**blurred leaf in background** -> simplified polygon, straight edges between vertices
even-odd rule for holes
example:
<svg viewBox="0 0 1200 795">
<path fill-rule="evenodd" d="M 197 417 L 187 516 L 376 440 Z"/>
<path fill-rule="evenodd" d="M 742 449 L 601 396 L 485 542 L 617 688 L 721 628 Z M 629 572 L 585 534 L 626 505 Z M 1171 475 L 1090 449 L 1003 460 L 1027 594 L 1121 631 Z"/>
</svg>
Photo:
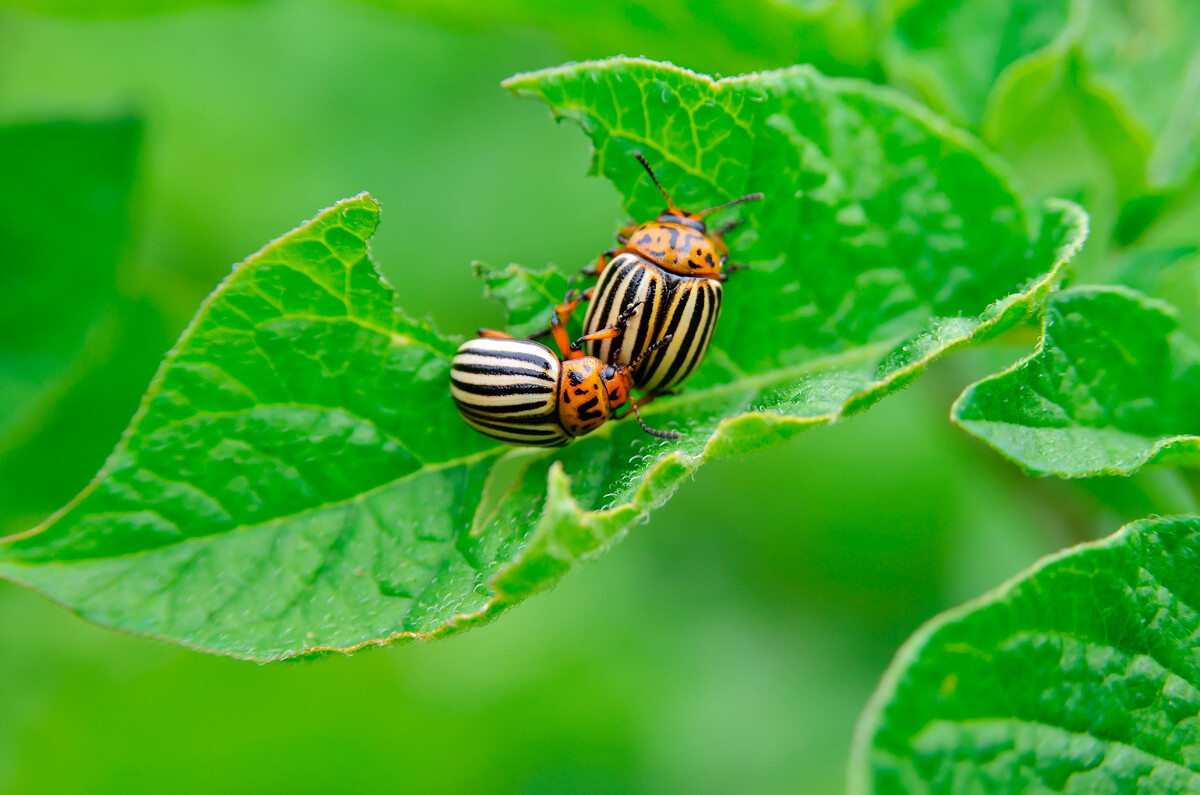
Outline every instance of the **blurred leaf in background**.
<svg viewBox="0 0 1200 795">
<path fill-rule="evenodd" d="M 0 127 L 0 141 L 5 177 L 0 195 L 0 240 L 6 256 L 0 275 L 0 480 L 0 533 L 13 533 L 43 516 L 81 481 L 90 479 L 89 468 L 103 460 L 121 426 L 120 417 L 131 410 L 168 338 L 162 331 L 157 309 L 147 302 L 129 265 L 138 230 L 134 184 L 142 134 L 141 123 L 128 117 L 107 121 L 30 122 Z"/>
<path fill-rule="evenodd" d="M 0 239 L 5 255 L 5 267 L 0 275 L 0 388 L 6 399 L 0 405 L 0 437 L 11 437 L 23 411 L 36 410 L 36 404 L 48 402 L 61 376 L 78 357 L 116 289 L 117 268 L 124 257 L 130 223 L 130 198 L 140 127 L 132 119 L 107 123 L 33 123 L 0 127 L 0 151 L 4 157 L 5 189 L 0 198 Z"/>
<path fill-rule="evenodd" d="M 1083 257 L 1084 272 L 1091 278 L 1113 278 L 1112 264 L 1101 264 L 1110 246 L 1128 246 L 1144 236 L 1163 211 L 1194 193 L 1200 149 L 1200 6 L 1187 0 L 1001 0 L 920 0 L 899 6 L 893 35 L 884 38 L 881 57 L 889 79 L 913 92 L 950 117 L 979 130 L 985 141 L 1015 164 L 1037 195 L 1060 195 L 1082 202 L 1093 216 L 1093 243 Z"/>
<path fill-rule="evenodd" d="M 246 5 L 256 0 L 109 0 L 103 3 L 90 2 L 90 0 L 9 0 L 6 6 L 40 14 L 78 19 L 102 20 L 136 16 L 173 13 L 198 7 Z"/>
<path fill-rule="evenodd" d="M 703 73 L 729 76 L 798 63 L 809 63 L 828 75 L 877 75 L 870 0 L 747 0 L 733 4 L 724 0 L 622 0 L 602 4 L 557 2 L 553 0 L 510 0 L 484 5 L 463 0 L 366 0 L 374 4 L 416 14 L 431 21 L 466 30 L 529 25 L 551 32 L 569 57 L 579 60 L 599 59 L 620 54 L 672 62 Z"/>
</svg>

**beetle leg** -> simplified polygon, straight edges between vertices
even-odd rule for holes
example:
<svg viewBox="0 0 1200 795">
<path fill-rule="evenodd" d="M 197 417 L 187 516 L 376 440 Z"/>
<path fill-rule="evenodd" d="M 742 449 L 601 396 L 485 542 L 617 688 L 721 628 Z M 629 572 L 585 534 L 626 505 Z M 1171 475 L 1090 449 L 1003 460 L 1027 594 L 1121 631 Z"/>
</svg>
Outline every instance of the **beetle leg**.
<svg viewBox="0 0 1200 795">
<path fill-rule="evenodd" d="M 588 266 L 581 269 L 581 275 L 588 277 L 598 277 L 610 261 L 621 253 L 631 253 L 631 249 L 624 246 L 610 248 L 598 256 L 595 266 Z M 622 239 L 622 243 L 627 242 Z"/>
<path fill-rule="evenodd" d="M 581 292 L 576 290 L 569 290 L 564 297 L 563 302 L 555 307 L 555 316 L 563 326 L 568 323 L 579 304 L 584 301 L 591 301 L 594 293 L 595 286 L 586 289 Z"/>
<path fill-rule="evenodd" d="M 556 306 L 552 315 L 550 323 L 547 327 L 534 332 L 528 335 L 527 339 L 537 340 L 553 334 L 557 346 L 566 358 L 579 358 L 571 355 L 571 348 L 565 329 L 576 308 L 581 301 L 590 301 L 594 293 L 594 286 L 586 289 L 580 293 L 575 290 L 568 290 L 564 297 L 563 302 Z M 569 277 L 568 285 L 573 277 Z"/>
<path fill-rule="evenodd" d="M 614 326 L 599 330 L 591 334 L 585 335 L 570 344 L 571 352 L 580 352 L 582 342 L 615 338 L 624 332 L 629 320 L 636 315 L 643 301 L 628 304 L 618 318 Z"/>
<path fill-rule="evenodd" d="M 577 290 L 568 290 L 564 297 L 563 302 L 556 307 L 551 322 L 549 332 L 553 334 L 557 345 L 565 358 L 570 359 L 579 358 L 583 356 L 577 343 L 569 343 L 566 327 L 580 302 L 591 300 L 595 290 L 594 285 L 581 292 Z"/>
<path fill-rule="evenodd" d="M 553 335 L 556 343 L 564 359 L 572 359 L 579 358 L 583 355 L 578 349 L 570 343 L 565 326 L 569 321 L 580 300 L 578 290 L 568 290 L 564 297 L 563 302 L 556 307 L 550 323 L 550 331 Z"/>
<path fill-rule="evenodd" d="M 512 339 L 512 336 L 502 331 L 485 328 L 479 328 L 476 336 L 487 338 Z"/>
<path fill-rule="evenodd" d="M 595 341 L 613 338 L 619 336 L 624 330 L 616 327 L 609 327 L 588 335 L 581 336 L 575 341 L 571 343 L 572 352 L 580 349 L 582 341 Z"/>
</svg>

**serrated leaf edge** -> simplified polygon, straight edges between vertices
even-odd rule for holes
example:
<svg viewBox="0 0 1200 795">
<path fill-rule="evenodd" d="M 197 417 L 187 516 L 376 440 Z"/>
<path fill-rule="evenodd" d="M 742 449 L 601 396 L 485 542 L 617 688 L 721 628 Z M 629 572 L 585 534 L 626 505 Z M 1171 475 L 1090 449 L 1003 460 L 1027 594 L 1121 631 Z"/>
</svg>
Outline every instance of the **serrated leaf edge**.
<svg viewBox="0 0 1200 795">
<path fill-rule="evenodd" d="M 608 58 L 565 63 L 554 67 L 515 74 L 500 82 L 501 87 L 518 97 L 540 99 L 539 93 L 531 85 L 541 79 L 554 77 L 582 69 L 602 69 L 616 65 L 649 67 L 699 81 L 716 90 L 751 82 L 763 76 L 780 76 L 799 75 L 846 92 L 867 96 L 899 109 L 930 129 L 935 134 L 967 149 L 990 169 L 1010 193 L 1020 200 L 1025 194 L 1015 170 L 974 134 L 933 111 L 930 107 L 891 87 L 852 77 L 829 77 L 808 64 L 799 64 L 772 70 L 757 71 L 735 76 L 717 77 L 678 66 L 668 61 L 656 61 L 648 58 L 619 55 Z M 579 122 L 580 112 L 563 112 L 552 106 L 551 112 L 554 119 L 569 118 Z M 596 151 L 593 145 L 593 164 Z"/>
</svg>

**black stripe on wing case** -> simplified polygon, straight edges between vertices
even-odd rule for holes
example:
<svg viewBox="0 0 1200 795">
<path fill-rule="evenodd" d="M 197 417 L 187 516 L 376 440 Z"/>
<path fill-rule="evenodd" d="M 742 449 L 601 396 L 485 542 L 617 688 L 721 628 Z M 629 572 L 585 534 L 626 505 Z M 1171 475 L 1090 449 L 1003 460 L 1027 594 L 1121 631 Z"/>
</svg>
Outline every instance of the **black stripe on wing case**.
<svg viewBox="0 0 1200 795">
<path fill-rule="evenodd" d="M 495 404 L 490 402 L 476 403 L 471 403 L 455 398 L 456 402 L 462 406 L 466 406 L 473 409 L 477 412 L 482 411 L 488 414 L 512 414 L 546 407 L 546 401 L 529 402 L 516 404 Z"/>
<path fill-rule="evenodd" d="M 526 395 L 543 394 L 548 395 L 553 392 L 553 386 L 539 383 L 534 384 L 528 383 L 497 384 L 493 383 L 479 383 L 454 379 L 453 384 L 461 391 L 479 395 L 486 395 L 498 397 L 510 395 Z"/>
<path fill-rule="evenodd" d="M 669 335 L 673 338 L 670 343 L 657 351 L 644 361 L 646 377 L 645 384 L 650 389 L 661 389 L 663 368 L 671 366 L 667 357 L 671 355 L 671 351 L 682 345 L 683 341 L 676 336 L 686 310 L 689 296 L 680 294 L 684 286 L 678 285 L 672 295 L 675 305 L 674 310 L 670 315 L 667 325 L 659 335 L 659 339 L 664 339 Z"/>
<path fill-rule="evenodd" d="M 548 371 L 498 365 L 464 364 L 452 364 L 452 370 L 472 374 L 501 376 L 508 375 L 525 376 L 551 382 L 555 381 Z"/>
<path fill-rule="evenodd" d="M 687 314 L 688 323 L 683 342 L 680 346 L 663 379 L 663 383 L 668 386 L 674 383 L 678 374 L 686 359 L 690 359 L 694 348 L 702 347 L 701 341 L 697 337 L 701 322 L 704 318 L 707 301 L 707 292 L 702 283 L 690 290 L 691 294 L 684 303 L 685 307 L 689 310 Z"/>
<path fill-rule="evenodd" d="M 711 337 L 719 312 L 719 292 L 710 285 L 705 285 L 705 292 L 708 297 L 708 309 L 706 313 L 705 324 L 697 339 L 690 361 L 679 378 L 679 382 L 691 376 L 702 360 L 710 343 Z"/>
</svg>

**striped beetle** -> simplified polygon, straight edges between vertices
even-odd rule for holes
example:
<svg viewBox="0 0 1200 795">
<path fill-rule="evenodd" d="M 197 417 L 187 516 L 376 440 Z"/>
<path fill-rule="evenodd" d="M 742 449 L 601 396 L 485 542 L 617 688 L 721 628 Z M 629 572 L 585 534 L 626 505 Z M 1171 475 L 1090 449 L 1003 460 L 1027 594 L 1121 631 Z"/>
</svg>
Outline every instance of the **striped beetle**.
<svg viewBox="0 0 1200 795">
<path fill-rule="evenodd" d="M 632 411 L 645 432 L 663 439 L 677 439 L 681 434 L 648 428 L 642 419 L 638 408 L 650 399 L 631 400 L 630 391 L 633 386 L 632 370 L 638 364 L 610 364 L 580 352 L 580 342 L 620 335 L 631 318 L 637 315 L 640 305 L 631 305 L 619 315 L 613 326 L 585 336 L 568 346 L 564 329 L 556 329 L 555 338 L 564 355 L 562 360 L 543 344 L 532 340 L 515 339 L 501 332 L 481 329 L 479 337 L 462 343 L 451 363 L 451 393 L 459 411 L 468 424 L 491 438 L 510 444 L 537 446 L 560 446 L 599 427 L 628 401 L 630 408 L 618 420 Z M 669 343 L 669 336 L 658 345 L 649 346 L 644 356 Z"/>
<path fill-rule="evenodd" d="M 738 266 L 725 267 L 729 253 L 722 237 L 741 222 L 735 220 L 710 233 L 703 219 L 709 213 L 748 201 L 763 199 L 763 193 L 753 193 L 696 213 L 688 212 L 675 205 L 642 155 L 634 154 L 668 204 L 655 221 L 629 224 L 617 236 L 621 245 L 601 254 L 594 268 L 585 269 L 585 275 L 599 275 L 598 283 L 581 295 L 571 292 L 556 309 L 551 328 L 565 324 L 581 300 L 589 302 L 583 325 L 588 354 L 602 360 L 631 366 L 634 386 L 649 393 L 663 393 L 680 384 L 696 370 L 706 351 L 722 307 L 722 283 Z M 636 303 L 646 308 L 618 339 L 611 336 L 593 336 L 604 328 L 612 328 L 625 309 Z"/>
</svg>

